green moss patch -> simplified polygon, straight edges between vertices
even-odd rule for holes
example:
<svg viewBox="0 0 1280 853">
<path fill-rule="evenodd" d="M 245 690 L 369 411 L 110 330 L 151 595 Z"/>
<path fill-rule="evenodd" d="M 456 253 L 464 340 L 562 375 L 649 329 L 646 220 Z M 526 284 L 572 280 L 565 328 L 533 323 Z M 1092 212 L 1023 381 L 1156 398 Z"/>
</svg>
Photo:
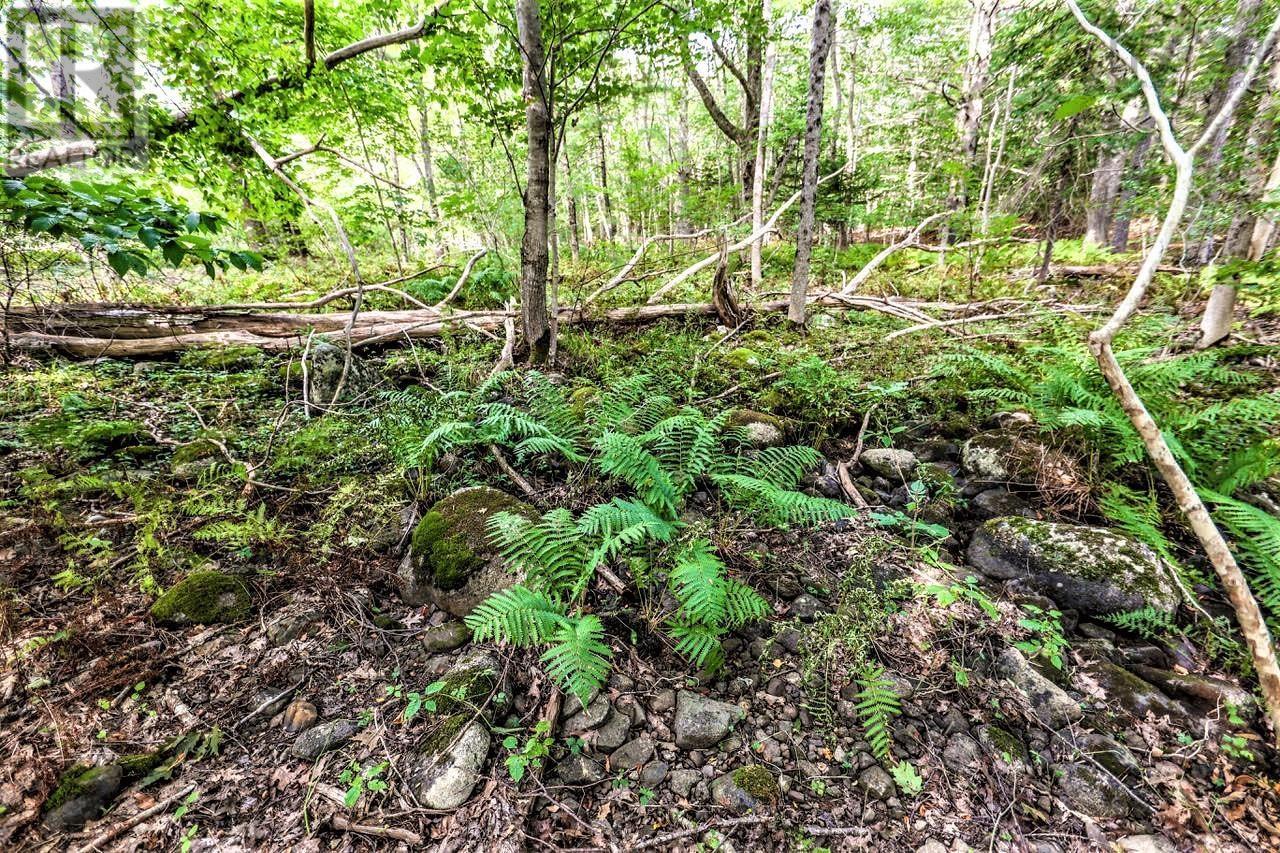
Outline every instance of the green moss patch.
<svg viewBox="0 0 1280 853">
<path fill-rule="evenodd" d="M 250 609 L 249 591 L 241 580 L 218 571 L 204 570 L 194 572 L 160 596 L 152 606 L 151 614 L 158 622 L 207 624 L 237 622 L 247 617 Z"/>
<path fill-rule="evenodd" d="M 78 764 L 73 766 L 61 776 L 57 786 L 45 801 L 43 809 L 47 813 L 72 800 L 89 794 L 104 799 L 110 796 L 120 786 L 122 774 L 121 769 L 118 765 L 93 766 Z"/>
<path fill-rule="evenodd" d="M 498 490 L 483 486 L 464 489 L 437 502 L 424 516 L 415 529 L 410 546 L 418 580 L 446 591 L 459 590 L 494 554 L 487 527 L 489 520 L 499 512 L 511 512 L 535 519 L 537 514 L 529 505 Z"/>
<path fill-rule="evenodd" d="M 781 794 L 779 785 L 772 773 L 762 765 L 750 765 L 733 771 L 732 780 L 737 787 L 755 799 L 763 801 L 775 801 Z"/>
</svg>

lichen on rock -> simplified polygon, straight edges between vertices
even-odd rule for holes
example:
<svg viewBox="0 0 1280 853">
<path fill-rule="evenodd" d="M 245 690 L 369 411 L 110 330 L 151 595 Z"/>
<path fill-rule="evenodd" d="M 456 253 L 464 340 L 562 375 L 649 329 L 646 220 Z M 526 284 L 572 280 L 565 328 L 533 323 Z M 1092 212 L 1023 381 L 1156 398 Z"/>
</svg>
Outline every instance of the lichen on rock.
<svg viewBox="0 0 1280 853">
<path fill-rule="evenodd" d="M 491 593 L 510 587 L 520 579 L 510 571 L 490 540 L 487 523 L 499 512 L 519 514 L 533 519 L 538 516 L 531 506 L 496 489 L 479 486 L 460 490 L 438 502 L 428 510 L 414 530 L 410 550 L 401 571 L 401 597 L 408 604 L 417 606 L 430 601 L 457 617 L 464 617 Z"/>
<path fill-rule="evenodd" d="M 246 585 L 236 577 L 215 570 L 201 570 L 192 573 L 160 596 L 152 605 L 151 614 L 158 622 L 178 624 L 192 623 L 199 624 L 234 623 L 247 617 L 250 609 L 250 597 Z"/>
<path fill-rule="evenodd" d="M 738 429 L 749 445 L 756 449 L 781 446 L 785 438 L 785 423 L 782 419 L 772 415 L 748 409 L 735 409 L 730 414 L 727 424 L 729 428 Z"/>
</svg>

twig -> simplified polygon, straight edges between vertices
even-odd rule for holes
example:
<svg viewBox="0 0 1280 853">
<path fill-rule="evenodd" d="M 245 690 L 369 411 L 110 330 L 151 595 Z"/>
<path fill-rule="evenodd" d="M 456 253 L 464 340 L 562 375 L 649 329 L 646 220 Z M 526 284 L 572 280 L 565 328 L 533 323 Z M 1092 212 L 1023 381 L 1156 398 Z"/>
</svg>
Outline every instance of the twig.
<svg viewBox="0 0 1280 853">
<path fill-rule="evenodd" d="M 473 254 L 467 262 L 458 279 L 451 291 L 433 307 L 438 311 L 442 309 L 458 295 L 468 279 L 476 262 L 487 253 L 487 249 L 483 248 Z"/>
<path fill-rule="evenodd" d="M 723 819 L 701 824 L 694 827 L 667 833 L 641 842 L 633 846 L 632 850 L 642 850 L 662 846 L 674 841 L 714 829 L 727 828 L 773 822 L 776 818 L 770 815 L 758 815 L 728 819 Z"/>
<path fill-rule="evenodd" d="M 235 731 L 262 713 L 267 709 L 276 703 L 291 696 L 301 685 L 303 681 L 299 681 L 294 684 L 283 691 L 265 700 L 231 727 L 231 731 Z"/>
<path fill-rule="evenodd" d="M 335 829 L 374 837 L 394 839 L 418 848 L 424 843 L 421 835 L 404 828 L 386 827 L 351 822 L 341 814 L 334 814 L 331 818 L 331 824 Z"/>
<path fill-rule="evenodd" d="M 166 810 L 176 802 L 182 799 L 195 789 L 196 784 L 190 784 L 151 807 L 138 813 L 123 823 L 114 826 L 76 850 L 74 853 L 93 853 L 106 844 L 153 816 Z"/>
<path fill-rule="evenodd" d="M 491 443 L 488 447 L 501 470 L 531 499 L 536 499 L 538 494 L 531 484 L 511 466 L 498 446 Z"/>
</svg>

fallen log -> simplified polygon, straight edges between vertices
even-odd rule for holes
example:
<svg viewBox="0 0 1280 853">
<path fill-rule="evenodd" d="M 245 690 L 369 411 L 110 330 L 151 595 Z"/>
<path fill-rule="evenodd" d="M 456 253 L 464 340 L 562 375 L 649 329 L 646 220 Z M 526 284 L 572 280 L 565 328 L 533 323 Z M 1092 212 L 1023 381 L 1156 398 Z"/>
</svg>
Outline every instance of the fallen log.
<svg viewBox="0 0 1280 853">
<path fill-rule="evenodd" d="M 78 357 L 144 357 L 166 355 L 193 348 L 249 345 L 268 351 L 302 350 L 309 335 L 325 335 L 345 341 L 351 315 L 345 311 L 325 314 L 267 313 L 199 307 L 146 307 L 92 304 L 14 307 L 0 315 L 0 331 L 11 348 L 29 351 L 55 351 Z M 354 346 L 438 337 L 448 328 L 467 328 L 488 332 L 502 329 L 516 311 L 461 311 L 412 309 L 362 312 L 351 325 L 350 334 Z M 566 325 L 639 324 L 665 318 L 717 315 L 716 304 L 711 302 L 629 306 L 591 314 L 566 307 L 560 310 L 559 322 Z M 828 294 L 809 299 L 809 305 L 878 311 L 911 322 L 928 322 L 933 319 L 919 305 L 946 314 L 969 311 L 971 306 L 913 302 L 909 300 L 858 295 Z M 787 309 L 788 300 L 782 299 L 742 305 L 745 311 L 774 312 Z"/>
</svg>

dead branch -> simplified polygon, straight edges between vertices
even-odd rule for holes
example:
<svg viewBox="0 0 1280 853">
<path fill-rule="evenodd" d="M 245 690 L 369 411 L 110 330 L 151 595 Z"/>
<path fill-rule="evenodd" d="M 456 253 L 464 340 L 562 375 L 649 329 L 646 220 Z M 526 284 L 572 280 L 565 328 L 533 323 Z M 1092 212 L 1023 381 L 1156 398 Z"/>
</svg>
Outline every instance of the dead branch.
<svg viewBox="0 0 1280 853">
<path fill-rule="evenodd" d="M 475 264 L 487 253 L 488 249 L 482 248 L 472 255 L 465 265 L 456 283 L 449 293 L 434 306 L 434 310 L 439 311 L 451 302 L 461 291 L 469 277 Z"/>
<path fill-rule="evenodd" d="M 423 840 L 422 835 L 403 828 L 385 827 L 352 822 L 342 815 L 335 813 L 330 820 L 331 824 L 335 829 L 373 837 L 394 839 L 410 845 L 415 848 L 422 846 Z"/>
<path fill-rule="evenodd" d="M 196 785 L 190 784 L 152 806 L 134 815 L 126 821 L 116 825 L 104 832 L 96 836 L 90 841 L 76 850 L 75 853 L 93 853 L 104 848 L 104 846 L 144 821 L 168 809 L 175 803 L 187 796 L 195 789 Z"/>
<path fill-rule="evenodd" d="M 1166 154 L 1175 166 L 1174 193 L 1156 239 L 1148 251 L 1133 284 L 1108 321 L 1089 336 L 1089 344 L 1103 374 L 1144 443 L 1156 469 L 1170 489 L 1215 570 L 1232 605 L 1253 660 L 1275 739 L 1280 739 L 1280 674 L 1270 633 L 1244 575 L 1195 488 L 1168 446 L 1163 434 L 1125 374 L 1111 347 L 1115 336 L 1138 309 L 1182 219 L 1191 189 L 1195 153 L 1216 133 L 1250 85 L 1264 56 L 1272 51 L 1280 34 L 1280 13 L 1276 17 L 1264 39 L 1258 44 L 1247 66 L 1224 103 L 1190 148 L 1184 149 L 1177 140 L 1147 69 L 1126 48 L 1087 19 L 1075 0 L 1065 0 L 1072 13 L 1085 31 L 1099 39 L 1137 77 Z"/>
<path fill-rule="evenodd" d="M 840 292 L 845 295 L 852 294 L 892 255 L 901 250 L 917 243 L 920 235 L 934 222 L 948 215 L 951 211 L 944 211 L 930 215 L 923 220 L 902 239 L 884 248 L 871 259 L 849 282 Z"/>
</svg>

